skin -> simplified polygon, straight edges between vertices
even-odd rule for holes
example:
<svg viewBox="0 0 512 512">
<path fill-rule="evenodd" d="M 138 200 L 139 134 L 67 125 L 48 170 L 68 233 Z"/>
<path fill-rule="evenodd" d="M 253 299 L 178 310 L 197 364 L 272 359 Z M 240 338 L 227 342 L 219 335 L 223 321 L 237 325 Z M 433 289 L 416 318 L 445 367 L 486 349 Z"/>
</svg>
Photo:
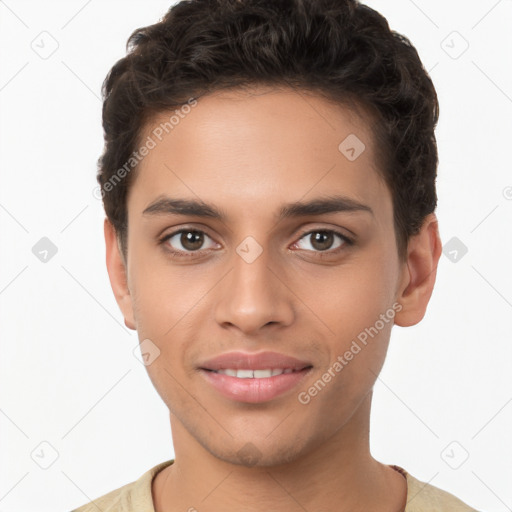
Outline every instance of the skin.
<svg viewBox="0 0 512 512">
<path fill-rule="evenodd" d="M 105 220 L 108 271 L 113 290 L 128 327 L 137 330 L 140 340 L 150 339 L 161 353 L 147 368 L 150 379 L 169 410 L 176 461 L 153 479 L 153 499 L 156 512 L 185 510 L 268 511 L 404 511 L 407 491 L 405 479 L 396 471 L 372 458 L 369 447 L 369 420 L 373 386 L 384 362 L 393 322 L 389 322 L 307 405 L 298 402 L 298 394 L 312 386 L 350 346 L 359 333 L 374 325 L 381 314 L 399 304 L 393 323 L 402 326 L 414 325 L 423 318 L 434 284 L 441 247 L 435 214 L 428 215 L 419 234 L 410 239 L 405 260 L 397 255 L 391 193 L 380 176 L 368 118 L 305 91 L 256 87 L 252 91 L 230 90 L 205 96 L 142 161 L 128 195 L 128 231 L 127 260 L 123 258 L 113 226 Z M 251 352 L 271 350 L 312 362 L 313 368 L 298 387 L 266 403 L 250 404 L 224 398 L 203 379 L 197 368 L 200 362 L 233 349 Z M 370 207 L 372 211 L 339 212 L 276 220 L 280 208 L 287 203 L 323 198 L 336 193 Z M 222 220 L 188 215 L 142 213 L 147 207 L 162 196 L 205 201 L 226 213 Z M 204 243 L 196 250 L 177 236 L 160 244 L 161 238 L 184 227 L 204 231 Z M 350 134 L 355 134 L 367 147 L 355 161 L 349 161 L 337 147 Z M 252 236 L 262 248 L 262 254 L 249 264 L 235 250 L 247 236 Z M 315 242 L 311 231 L 335 229 L 354 240 L 351 246 L 334 234 L 323 246 Z M 169 113 L 164 113 L 145 128 L 144 139 L 161 122 L 169 119 Z M 255 461 L 249 462 L 241 455 L 250 442 L 256 449 Z M 194 255 L 180 258 L 166 251 L 166 247 Z"/>
</svg>

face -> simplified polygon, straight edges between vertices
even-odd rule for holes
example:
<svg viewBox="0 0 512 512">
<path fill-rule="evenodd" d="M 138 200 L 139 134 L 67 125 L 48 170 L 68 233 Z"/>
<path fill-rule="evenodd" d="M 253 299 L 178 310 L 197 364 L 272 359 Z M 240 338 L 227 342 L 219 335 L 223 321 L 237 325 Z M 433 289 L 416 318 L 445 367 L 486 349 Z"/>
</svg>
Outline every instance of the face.
<svg viewBox="0 0 512 512">
<path fill-rule="evenodd" d="M 127 295 L 119 301 L 127 324 L 138 331 L 140 341 L 150 345 L 151 358 L 160 353 L 147 367 L 152 383 L 171 412 L 171 421 L 184 428 L 195 442 L 217 458 L 242 465 L 251 459 L 262 466 L 293 461 L 339 435 L 367 398 L 384 361 L 394 316 L 402 307 L 398 302 L 409 273 L 397 254 L 391 194 L 379 174 L 376 154 L 368 124 L 353 112 L 310 93 L 259 88 L 252 93 L 231 90 L 202 97 L 159 142 L 153 131 L 173 115 L 165 112 L 147 126 L 141 140 L 151 137 L 157 142 L 140 164 L 128 196 Z M 274 357 L 251 363 L 261 370 L 292 367 L 294 372 L 244 379 L 241 373 L 211 371 L 246 367 L 236 357 L 215 365 L 211 359 L 234 351 L 256 356 L 269 351 L 295 360 L 280 361 Z"/>
</svg>

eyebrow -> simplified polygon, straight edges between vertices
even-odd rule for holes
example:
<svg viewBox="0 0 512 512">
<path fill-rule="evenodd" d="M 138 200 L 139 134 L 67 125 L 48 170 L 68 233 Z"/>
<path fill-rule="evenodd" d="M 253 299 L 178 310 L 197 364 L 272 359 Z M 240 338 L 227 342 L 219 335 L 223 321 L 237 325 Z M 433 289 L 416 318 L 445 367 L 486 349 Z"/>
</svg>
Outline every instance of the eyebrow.
<svg viewBox="0 0 512 512">
<path fill-rule="evenodd" d="M 327 196 L 329 197 L 315 199 L 305 202 L 294 202 L 283 205 L 277 214 L 278 221 L 288 218 L 306 216 L 317 216 L 331 213 L 348 212 L 367 212 L 374 216 L 373 210 L 367 205 L 363 204 L 345 196 Z M 227 216 L 224 212 L 213 205 L 208 204 L 204 202 L 191 199 L 181 199 L 166 197 L 161 197 L 153 202 L 143 211 L 143 215 L 163 215 L 167 214 L 196 216 L 200 217 L 217 219 L 223 221 Z"/>
</svg>

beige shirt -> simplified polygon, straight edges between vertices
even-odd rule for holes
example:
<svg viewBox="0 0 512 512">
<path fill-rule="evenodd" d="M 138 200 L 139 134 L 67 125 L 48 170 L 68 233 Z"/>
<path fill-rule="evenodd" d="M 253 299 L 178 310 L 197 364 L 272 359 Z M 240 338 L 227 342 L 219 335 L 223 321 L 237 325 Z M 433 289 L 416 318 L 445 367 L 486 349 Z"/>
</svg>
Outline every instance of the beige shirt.
<svg viewBox="0 0 512 512">
<path fill-rule="evenodd" d="M 137 480 L 102 496 L 72 511 L 77 512 L 154 512 L 152 493 L 152 481 L 158 472 L 171 464 L 175 460 L 168 460 L 157 465 L 146 472 Z M 409 474 L 402 468 L 395 466 L 390 466 L 403 474 L 407 481 L 407 503 L 405 512 L 478 512 L 464 503 L 450 493 L 418 480 Z"/>
</svg>

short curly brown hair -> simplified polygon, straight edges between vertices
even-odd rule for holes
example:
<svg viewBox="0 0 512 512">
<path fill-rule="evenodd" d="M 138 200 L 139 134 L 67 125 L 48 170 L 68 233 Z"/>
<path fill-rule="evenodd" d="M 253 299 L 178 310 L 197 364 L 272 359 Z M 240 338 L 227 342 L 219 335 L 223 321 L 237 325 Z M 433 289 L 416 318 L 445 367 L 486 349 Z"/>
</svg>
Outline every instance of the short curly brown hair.
<svg viewBox="0 0 512 512">
<path fill-rule="evenodd" d="M 98 162 L 98 180 L 107 217 L 113 223 L 126 258 L 127 218 L 127 193 L 137 167 L 133 155 L 140 143 L 142 130 L 157 114 L 181 107 L 191 100 L 217 90 L 254 85 L 286 86 L 312 91 L 340 104 L 357 104 L 372 116 L 371 127 L 379 154 L 379 169 L 392 194 L 398 254 L 404 259 L 409 238 L 418 232 L 425 217 L 435 210 L 437 201 L 435 184 L 438 160 L 434 130 L 438 122 L 439 109 L 436 91 L 415 49 L 407 38 L 391 30 L 385 18 L 374 10 L 354 0 L 184 0 L 171 7 L 161 22 L 135 30 L 127 42 L 127 55 L 113 66 L 103 84 L 103 121 L 105 148 Z"/>
</svg>

